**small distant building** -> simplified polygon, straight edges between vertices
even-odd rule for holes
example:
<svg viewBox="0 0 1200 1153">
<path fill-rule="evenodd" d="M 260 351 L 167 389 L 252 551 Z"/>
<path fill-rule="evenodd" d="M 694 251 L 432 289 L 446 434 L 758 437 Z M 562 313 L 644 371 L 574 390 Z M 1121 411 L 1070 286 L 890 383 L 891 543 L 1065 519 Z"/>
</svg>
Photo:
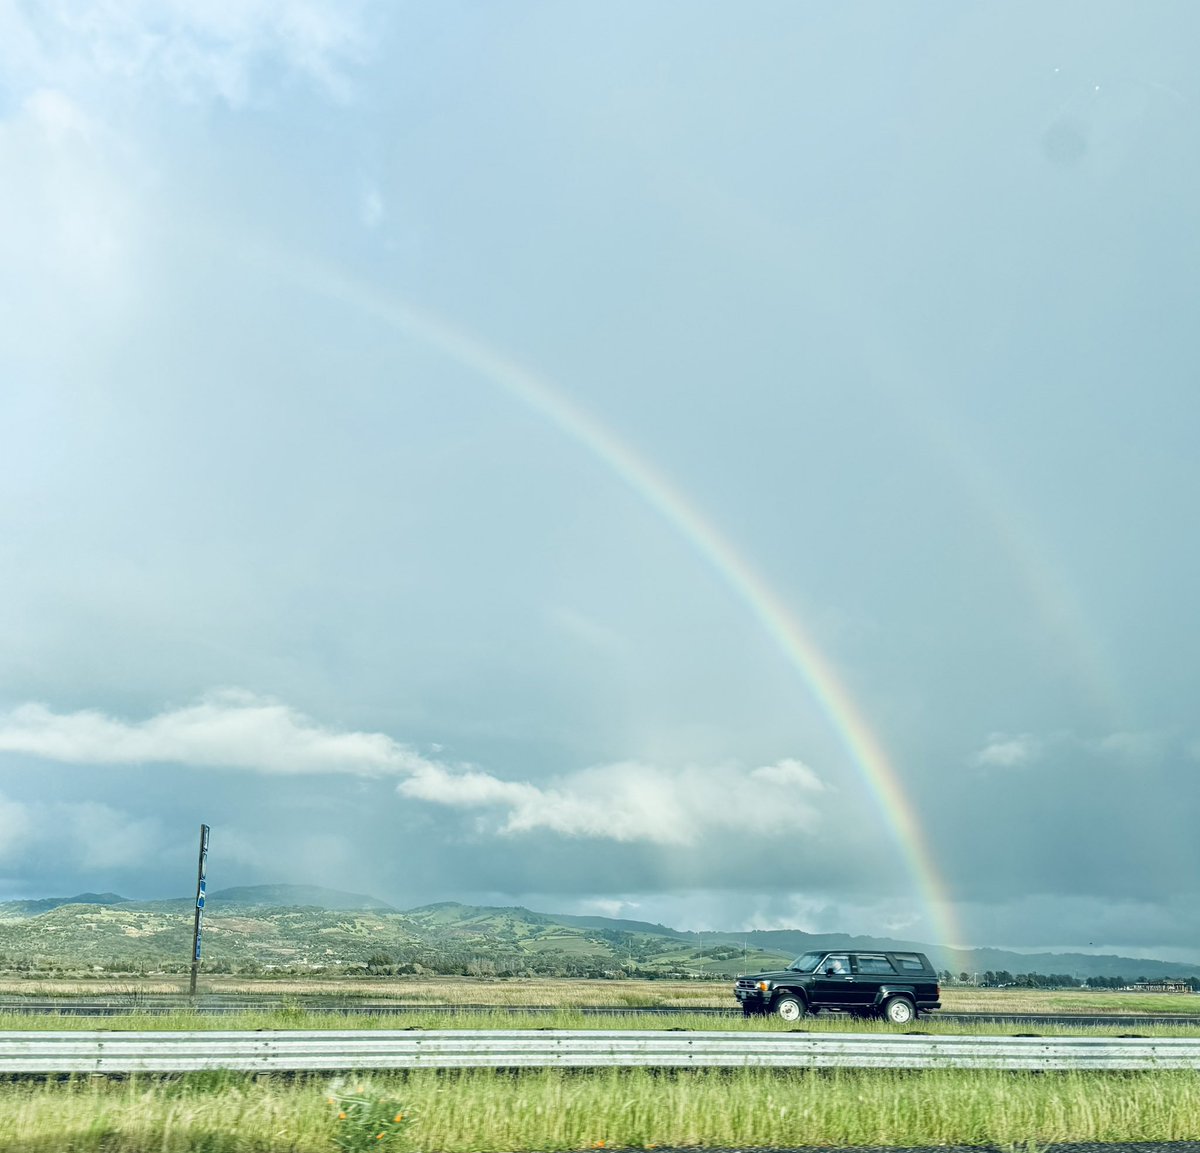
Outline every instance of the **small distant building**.
<svg viewBox="0 0 1200 1153">
<path fill-rule="evenodd" d="M 1183 993 L 1192 993 L 1192 988 L 1188 981 L 1165 979 L 1164 980 L 1139 982 L 1121 987 L 1125 991 L 1138 992 Z"/>
</svg>

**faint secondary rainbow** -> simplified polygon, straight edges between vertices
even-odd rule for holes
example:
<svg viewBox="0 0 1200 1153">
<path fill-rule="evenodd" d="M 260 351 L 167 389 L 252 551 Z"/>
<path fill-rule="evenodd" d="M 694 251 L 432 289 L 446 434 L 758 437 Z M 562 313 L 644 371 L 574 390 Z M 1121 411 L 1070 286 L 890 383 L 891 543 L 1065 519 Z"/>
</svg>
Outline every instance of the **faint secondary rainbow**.
<svg viewBox="0 0 1200 1153">
<path fill-rule="evenodd" d="M 829 661 L 774 591 L 714 525 L 658 471 L 596 419 L 579 408 L 543 378 L 436 315 L 373 288 L 324 269 L 308 268 L 302 280 L 315 290 L 352 305 L 415 336 L 500 387 L 595 456 L 684 537 L 754 615 L 797 672 L 840 739 L 869 790 L 905 861 L 941 944 L 952 947 L 963 943 L 952 913 L 952 903 L 913 807 L 884 749 Z"/>
</svg>

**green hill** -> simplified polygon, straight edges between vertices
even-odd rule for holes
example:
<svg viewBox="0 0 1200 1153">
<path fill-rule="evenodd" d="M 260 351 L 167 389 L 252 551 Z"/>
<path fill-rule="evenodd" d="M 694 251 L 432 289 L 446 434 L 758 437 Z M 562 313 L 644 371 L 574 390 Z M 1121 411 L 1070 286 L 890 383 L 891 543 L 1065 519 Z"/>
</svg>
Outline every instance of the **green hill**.
<svg viewBox="0 0 1200 1153">
<path fill-rule="evenodd" d="M 0 918 L 35 916 L 66 905 L 113 905 L 124 903 L 126 899 L 114 893 L 84 893 L 69 897 L 55 897 L 32 900 L 17 900 L 0 903 Z"/>
<path fill-rule="evenodd" d="M 227 888 L 211 892 L 208 897 L 211 902 L 225 905 L 311 907 L 336 910 L 372 910 L 398 912 L 395 908 L 387 903 L 371 896 L 328 889 L 310 885 L 277 884 Z"/>
<path fill-rule="evenodd" d="M 950 951 L 937 946 L 882 937 L 810 934 L 797 930 L 695 933 L 641 921 L 543 913 L 520 907 L 483 907 L 446 902 L 400 911 L 370 896 L 308 886 L 264 885 L 211 892 L 205 913 L 204 965 L 207 972 L 304 974 L 318 972 L 393 974 L 422 972 L 494 975 L 721 977 L 779 967 L 798 954 L 813 948 L 914 949 L 928 953 L 938 968 L 958 972 L 1058 973 L 1077 977 L 1153 978 L 1200 976 L 1200 965 L 1082 954 L 1025 954 L 993 949 Z M 0 971 L 44 974 L 80 972 L 185 972 L 190 965 L 194 899 L 134 901 L 107 892 L 0 904 Z"/>
</svg>

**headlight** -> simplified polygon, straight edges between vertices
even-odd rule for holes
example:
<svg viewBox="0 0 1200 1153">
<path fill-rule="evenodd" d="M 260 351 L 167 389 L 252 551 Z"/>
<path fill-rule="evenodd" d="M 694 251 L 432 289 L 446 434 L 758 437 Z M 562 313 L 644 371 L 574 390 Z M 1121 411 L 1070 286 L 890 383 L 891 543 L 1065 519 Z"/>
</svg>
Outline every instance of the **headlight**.
<svg viewBox="0 0 1200 1153">
<path fill-rule="evenodd" d="M 770 991 L 771 985 L 771 981 L 760 981 L 757 983 L 757 987 L 761 992 L 766 992 Z"/>
</svg>

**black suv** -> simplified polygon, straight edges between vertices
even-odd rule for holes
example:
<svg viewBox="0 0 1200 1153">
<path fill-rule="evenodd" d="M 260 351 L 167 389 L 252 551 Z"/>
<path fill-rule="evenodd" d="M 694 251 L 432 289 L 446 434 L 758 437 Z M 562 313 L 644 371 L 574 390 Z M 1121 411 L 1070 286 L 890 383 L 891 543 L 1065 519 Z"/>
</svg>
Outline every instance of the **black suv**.
<svg viewBox="0 0 1200 1153">
<path fill-rule="evenodd" d="M 788 1022 L 822 1010 L 842 1012 L 863 1016 L 881 1016 L 897 1025 L 911 1022 L 919 1013 L 940 1008 L 940 990 L 936 973 L 925 954 L 911 952 L 815 951 L 798 956 L 787 969 L 738 978 L 734 992 L 746 1015 L 772 1012 Z"/>
</svg>

